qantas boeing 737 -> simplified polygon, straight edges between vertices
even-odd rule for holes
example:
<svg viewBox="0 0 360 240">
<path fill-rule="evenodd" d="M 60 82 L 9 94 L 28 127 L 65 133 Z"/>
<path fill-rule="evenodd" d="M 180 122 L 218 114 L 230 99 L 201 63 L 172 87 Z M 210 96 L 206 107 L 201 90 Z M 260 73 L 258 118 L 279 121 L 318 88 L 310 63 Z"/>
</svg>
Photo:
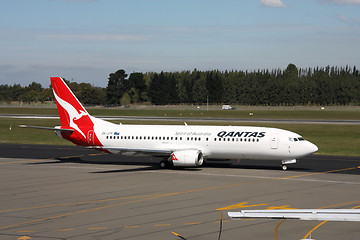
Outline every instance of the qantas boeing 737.
<svg viewBox="0 0 360 240">
<path fill-rule="evenodd" d="M 108 122 L 90 115 L 65 83 L 60 77 L 50 77 L 61 123 L 61 126 L 53 128 L 21 125 L 27 127 L 54 130 L 58 136 L 70 141 L 79 146 L 83 146 L 115 154 L 134 155 L 150 155 L 165 158 L 160 164 L 161 167 L 174 166 L 192 167 L 201 166 L 205 159 L 241 159 L 264 160 L 281 160 L 283 170 L 287 170 L 287 164 L 296 163 L 296 159 L 312 154 L 318 150 L 317 146 L 295 133 L 285 130 L 273 128 L 240 126 L 190 126 L 186 124 L 182 125 L 120 125 Z"/>
</svg>

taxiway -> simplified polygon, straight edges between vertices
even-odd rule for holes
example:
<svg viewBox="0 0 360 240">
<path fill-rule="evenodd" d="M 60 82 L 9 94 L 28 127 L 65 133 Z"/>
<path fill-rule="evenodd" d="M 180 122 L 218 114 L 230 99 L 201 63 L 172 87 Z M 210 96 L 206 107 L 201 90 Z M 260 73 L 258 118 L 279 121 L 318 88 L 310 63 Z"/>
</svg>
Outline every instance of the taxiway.
<svg viewBox="0 0 360 240">
<path fill-rule="evenodd" d="M 29 239 L 180 239 L 174 232 L 187 239 L 218 239 L 221 211 L 224 217 L 221 239 L 301 239 L 311 231 L 313 239 L 356 239 L 360 237 L 359 223 L 341 222 L 328 222 L 317 227 L 320 222 L 289 220 L 283 222 L 279 220 L 249 220 L 235 221 L 228 218 L 226 213 L 238 209 L 325 208 L 360 208 L 360 158 L 354 157 L 323 156 L 315 155 L 300 160 L 298 164 L 289 167 L 289 171 L 281 171 L 277 161 L 235 161 L 220 163 L 209 163 L 204 168 L 184 169 L 158 169 L 159 159 L 152 159 L 148 157 L 134 158 L 110 155 L 83 148 L 67 146 L 17 145 L 0 144 L 0 239 L 20 239 L 25 236 Z"/>
</svg>

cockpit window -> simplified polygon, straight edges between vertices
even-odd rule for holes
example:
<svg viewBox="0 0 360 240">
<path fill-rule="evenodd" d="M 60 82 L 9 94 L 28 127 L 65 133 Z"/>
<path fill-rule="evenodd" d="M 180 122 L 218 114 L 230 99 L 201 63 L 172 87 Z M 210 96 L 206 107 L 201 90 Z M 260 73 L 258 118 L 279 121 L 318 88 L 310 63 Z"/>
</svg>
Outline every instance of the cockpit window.
<svg viewBox="0 0 360 240">
<path fill-rule="evenodd" d="M 304 141 L 306 140 L 302 137 L 297 138 L 293 138 L 289 137 L 289 141 L 293 142 L 293 141 L 297 142 L 298 141 Z"/>
</svg>

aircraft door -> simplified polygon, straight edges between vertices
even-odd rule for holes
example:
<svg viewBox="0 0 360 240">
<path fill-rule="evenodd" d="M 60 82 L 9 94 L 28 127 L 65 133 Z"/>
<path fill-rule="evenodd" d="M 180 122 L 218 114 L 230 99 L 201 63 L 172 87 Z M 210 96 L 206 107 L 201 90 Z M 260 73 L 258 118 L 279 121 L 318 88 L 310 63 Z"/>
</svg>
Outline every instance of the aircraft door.
<svg viewBox="0 0 360 240">
<path fill-rule="evenodd" d="M 87 141 L 88 139 L 88 144 L 93 145 L 94 145 L 94 131 L 93 130 L 89 130 L 88 132 Z"/>
<path fill-rule="evenodd" d="M 271 144 L 270 142 L 271 149 L 277 149 L 278 147 L 278 134 L 272 134 L 271 137 Z"/>
<path fill-rule="evenodd" d="M 289 141 L 288 146 L 288 150 L 289 154 L 292 154 L 293 152 L 293 142 L 291 141 Z"/>
<path fill-rule="evenodd" d="M 296 149 L 294 145 L 294 143 L 298 141 L 296 138 L 291 138 L 290 136 L 288 146 L 288 150 L 289 154 L 294 154 Z"/>
</svg>

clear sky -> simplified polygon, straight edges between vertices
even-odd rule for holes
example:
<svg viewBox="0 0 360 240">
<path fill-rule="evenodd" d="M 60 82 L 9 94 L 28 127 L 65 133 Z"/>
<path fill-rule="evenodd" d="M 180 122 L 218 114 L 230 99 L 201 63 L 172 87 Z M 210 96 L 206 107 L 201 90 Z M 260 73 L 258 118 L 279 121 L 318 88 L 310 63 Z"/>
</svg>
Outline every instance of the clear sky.
<svg viewBox="0 0 360 240">
<path fill-rule="evenodd" d="M 360 68 L 360 0 L 0 0 L 0 84 L 9 84 L 20 83 L 23 87 L 34 81 L 48 87 L 50 76 L 59 76 L 79 82 L 88 82 L 98 86 L 106 87 L 108 74 L 122 68 L 128 73 L 136 71 L 144 72 L 177 71 L 198 69 L 203 70 L 247 70 L 285 68 L 291 62 L 298 67 L 353 66 Z"/>
</svg>

